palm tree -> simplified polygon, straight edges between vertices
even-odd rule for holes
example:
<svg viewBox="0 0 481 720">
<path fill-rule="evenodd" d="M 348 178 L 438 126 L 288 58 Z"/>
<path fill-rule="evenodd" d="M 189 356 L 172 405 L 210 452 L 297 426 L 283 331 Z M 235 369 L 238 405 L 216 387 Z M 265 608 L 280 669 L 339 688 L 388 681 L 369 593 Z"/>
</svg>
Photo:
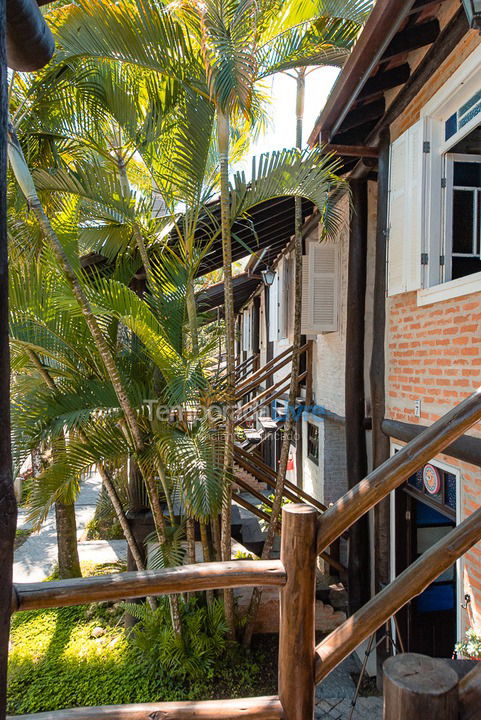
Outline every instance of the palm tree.
<svg viewBox="0 0 481 720">
<path fill-rule="evenodd" d="M 60 11 L 52 16 L 52 23 L 65 58 L 83 57 L 108 58 L 147 69 L 181 84 L 210 101 L 215 109 L 217 120 L 217 138 L 220 161 L 220 180 L 225 299 L 226 350 L 228 393 L 224 464 L 226 490 L 223 508 L 222 547 L 223 559 L 230 559 L 230 523 L 232 460 L 234 433 L 233 415 L 234 331 L 229 194 L 229 125 L 237 114 L 253 117 L 259 105 L 258 84 L 274 73 L 309 65 L 342 65 L 356 31 L 372 6 L 372 0 L 271 0 L 261 3 L 250 0 L 179 0 L 175 3 L 132 0 L 108 9 L 98 0 Z M 228 620 L 233 632 L 232 595 L 227 592 Z M 281 509 L 276 501 L 273 522 Z"/>
</svg>

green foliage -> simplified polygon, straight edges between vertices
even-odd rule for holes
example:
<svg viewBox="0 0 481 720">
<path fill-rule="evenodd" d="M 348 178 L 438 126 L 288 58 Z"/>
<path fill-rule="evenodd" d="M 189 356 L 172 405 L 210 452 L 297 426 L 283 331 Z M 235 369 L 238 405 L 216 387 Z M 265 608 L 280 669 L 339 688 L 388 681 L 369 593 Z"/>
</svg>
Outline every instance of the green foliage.
<svg viewBox="0 0 481 720">
<path fill-rule="evenodd" d="M 121 624 L 122 606 L 104 603 L 94 605 L 50 610 L 23 612 L 14 616 L 12 624 L 8 692 L 8 712 L 12 714 L 31 713 L 80 706 L 160 701 L 197 700 L 213 698 L 273 694 L 276 686 L 275 648 L 266 668 L 265 650 L 254 649 L 251 655 L 236 645 L 223 646 L 218 635 L 222 622 L 218 603 L 211 620 L 214 633 L 199 643 L 216 645 L 205 664 L 206 672 L 189 676 L 184 667 L 179 673 L 174 669 L 161 668 L 149 654 L 144 655 L 134 638 L 139 636 L 138 630 L 128 636 Z M 193 619 L 187 623 L 192 634 L 200 617 L 198 608 L 192 612 Z M 99 637 L 93 637 L 93 629 L 103 627 L 104 633 Z M 200 632 L 205 634 L 205 626 L 201 624 Z"/>
<path fill-rule="evenodd" d="M 270 517 L 272 514 L 272 509 L 271 505 L 266 503 L 262 503 L 260 509 Z M 267 520 L 261 519 L 259 523 L 262 529 L 265 531 L 268 529 L 268 524 Z M 281 507 L 291 503 L 292 501 L 284 497 L 282 498 Z M 275 496 L 273 493 L 268 496 L 268 500 L 272 503 L 274 500 Z"/>
<path fill-rule="evenodd" d="M 210 606 L 201 605 L 195 598 L 181 605 L 181 614 L 183 631 L 182 638 L 177 637 L 170 622 L 170 610 L 167 598 L 160 598 L 158 607 L 153 611 L 148 604 L 123 603 L 123 608 L 139 621 L 130 635 L 131 642 L 138 649 L 149 665 L 168 675 L 173 674 L 183 678 L 187 677 L 200 678 L 211 670 L 216 659 L 226 646 L 225 636 L 227 629 L 222 602 L 216 600 Z"/>
<path fill-rule="evenodd" d="M 455 650 L 458 655 L 466 658 L 481 659 L 481 638 L 474 628 L 469 628 L 466 632 L 463 640 L 455 645 Z"/>
</svg>

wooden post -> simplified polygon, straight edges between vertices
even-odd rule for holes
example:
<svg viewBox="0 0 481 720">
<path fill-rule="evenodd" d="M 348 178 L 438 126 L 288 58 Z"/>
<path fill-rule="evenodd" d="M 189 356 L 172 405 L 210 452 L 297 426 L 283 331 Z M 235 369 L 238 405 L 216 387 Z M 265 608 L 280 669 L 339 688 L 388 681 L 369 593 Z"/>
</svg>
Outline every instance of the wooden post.
<svg viewBox="0 0 481 720">
<path fill-rule="evenodd" d="M 416 718 L 432 718 L 438 720 L 458 720 L 458 674 L 442 660 L 413 653 L 409 653 L 389 658 L 384 662 L 384 720 L 412 720 Z"/>
<path fill-rule="evenodd" d="M 366 273 L 367 241 L 367 179 L 350 180 L 352 204 L 350 216 L 350 227 L 348 273 L 345 381 L 345 413 L 346 419 L 345 432 L 346 460 L 348 487 L 352 488 L 367 475 L 367 457 L 365 419 L 364 365 Z M 350 612 L 353 613 L 369 600 L 370 591 L 369 523 L 367 515 L 355 522 L 349 532 L 349 558 L 348 569 L 349 602 Z"/>
<path fill-rule="evenodd" d="M 8 112 L 5 32 L 6 26 L 6 0 L 1 0 L 0 5 L 0 575 L 1 579 L 0 588 L 0 719 L 5 718 L 7 663 L 10 617 L 11 588 L 13 555 L 16 521 L 16 504 L 13 486 L 10 438 L 10 379 L 8 321 L 8 267 L 6 209 L 7 122 Z"/>
<path fill-rule="evenodd" d="M 316 546 L 316 526 L 317 512 L 310 506 L 302 504 L 292 504 L 284 507 L 282 513 L 281 559 L 287 576 L 287 581 L 280 594 L 279 675 L 279 695 L 285 714 L 285 720 L 309 720 L 313 718 L 314 710 L 315 596 Z"/>
<path fill-rule="evenodd" d="M 390 443 L 382 428 L 385 411 L 385 337 L 386 315 L 386 268 L 389 182 L 390 146 L 389 130 L 384 130 L 380 139 L 380 150 L 378 168 L 377 225 L 376 234 L 372 348 L 370 374 L 372 427 L 372 456 L 373 468 L 380 466 L 390 455 Z M 374 540 L 375 566 L 374 570 L 375 592 L 379 592 L 390 580 L 390 505 L 389 498 L 385 498 L 374 509 Z M 382 666 L 391 649 L 385 642 L 380 642 L 376 648 L 378 689 L 382 687 Z M 382 629 L 379 630 L 377 640 L 381 639 Z"/>
</svg>

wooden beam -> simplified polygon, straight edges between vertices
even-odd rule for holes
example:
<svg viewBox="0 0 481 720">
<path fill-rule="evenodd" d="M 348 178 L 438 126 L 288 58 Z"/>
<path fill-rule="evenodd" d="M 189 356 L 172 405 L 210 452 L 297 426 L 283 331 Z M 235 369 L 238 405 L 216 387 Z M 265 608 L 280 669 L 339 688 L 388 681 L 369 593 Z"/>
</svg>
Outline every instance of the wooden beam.
<svg viewBox="0 0 481 720">
<path fill-rule="evenodd" d="M 352 488 L 363 479 L 367 473 L 367 458 L 366 435 L 364 426 L 365 408 L 364 377 L 364 349 L 367 241 L 367 180 L 354 180 L 350 182 L 351 198 L 350 227 L 348 262 L 346 341 L 345 350 L 345 384 L 346 424 L 345 428 L 346 448 L 346 464 L 348 487 Z M 367 515 L 352 526 L 350 533 L 348 570 L 349 574 L 349 601 L 351 614 L 358 609 L 370 598 L 369 545 L 369 527 Z"/>
<path fill-rule="evenodd" d="M 236 561 L 201 563 L 153 571 L 126 572 L 117 574 L 64 580 L 46 583 L 15 584 L 12 600 L 12 611 L 17 611 L 69 606 L 100 601 L 116 601 L 123 599 L 212 589 L 257 586 L 282 586 L 285 582 L 285 572 L 280 561 Z"/>
<path fill-rule="evenodd" d="M 325 677 L 360 644 L 385 623 L 414 597 L 420 594 L 435 580 L 481 539 L 481 509 L 478 509 L 428 550 L 367 604 L 332 632 L 316 648 L 316 682 L 320 682 Z"/>
<path fill-rule="evenodd" d="M 415 50 L 432 44 L 438 37 L 440 33 L 439 21 L 436 19 L 430 19 L 425 22 L 407 27 L 395 35 L 381 58 L 381 62 L 391 60 L 398 55 L 404 55 Z"/>
<path fill-rule="evenodd" d="M 279 665 L 278 673 L 279 681 L 279 698 L 288 720 L 312 720 L 314 716 L 314 694 L 315 690 L 314 675 L 315 619 L 316 557 L 316 525 L 317 511 L 310 506 L 298 504 L 285 506 L 282 510 L 281 560 L 286 570 L 287 581 L 280 594 Z"/>
<path fill-rule="evenodd" d="M 53 55 L 55 49 L 55 45 L 52 33 L 39 9 L 36 0 L 7 0 L 7 60 L 10 68 L 17 71 L 28 72 L 41 69 L 49 62 Z"/>
<path fill-rule="evenodd" d="M 9 324 L 8 301 L 8 248 L 6 218 L 7 214 L 6 190 L 7 148 L 7 123 L 8 115 L 6 49 L 5 42 L 6 20 L 6 0 L 0 0 L 0 7 L 0 575 L 1 579 L 0 586 L 0 719 L 4 720 L 6 709 L 6 687 L 10 618 L 10 604 L 12 576 L 13 554 L 16 524 L 16 504 L 13 487 L 10 436 L 10 366 L 8 328 Z"/>
<path fill-rule="evenodd" d="M 371 158 L 378 158 L 378 151 L 377 147 L 369 146 L 346 145 L 340 144 L 330 144 L 330 143 L 323 146 L 324 152 L 331 152 L 346 157 Z"/>
<path fill-rule="evenodd" d="M 354 488 L 346 493 L 319 518 L 318 552 L 323 551 L 365 513 L 373 507 L 421 467 L 481 419 L 481 386 L 473 393 L 399 451 L 374 470 Z"/>
<path fill-rule="evenodd" d="M 481 439 L 479 438 L 464 435 L 446 447 L 443 452 L 452 457 L 471 464 L 476 465 L 481 467 Z M 404 442 L 409 442 L 427 428 L 427 426 L 391 420 L 392 419 L 384 419 L 382 423 L 382 429 L 385 435 Z"/>
<path fill-rule="evenodd" d="M 379 69 L 377 73 L 369 78 L 364 85 L 362 91 L 358 94 L 357 102 L 365 102 L 370 98 L 384 92 L 405 84 L 410 77 L 411 71 L 409 63 L 405 62 L 387 70 Z M 384 64 L 381 68 L 385 67 Z"/>
<path fill-rule="evenodd" d="M 356 107 L 347 115 L 338 132 L 342 133 L 346 131 L 357 127 L 371 120 L 378 120 L 385 114 L 385 101 L 384 96 L 373 101 Z"/>
<path fill-rule="evenodd" d="M 460 42 L 469 30 L 468 23 L 464 9 L 462 6 L 441 33 L 428 51 L 419 65 L 388 109 L 385 115 L 369 135 L 367 141 L 373 144 L 378 143 L 381 130 L 389 126 L 404 110 L 430 80 L 433 74 L 450 54 L 455 51 Z"/>
<path fill-rule="evenodd" d="M 384 716 L 390 720 L 411 720 L 415 718 L 436 718 L 436 720 L 459 720 L 458 713 L 458 674 L 442 660 L 414 653 L 406 653 L 389 658 L 384 665 Z"/>
<path fill-rule="evenodd" d="M 407 82 L 410 76 L 410 65 L 406 62 L 394 68 L 385 71 L 380 70 L 373 76 L 367 80 L 362 90 L 358 96 L 358 100 L 364 100 L 371 96 L 376 95 L 377 93 L 392 89 Z"/>
<path fill-rule="evenodd" d="M 267 696 L 241 699 L 229 699 L 202 701 L 155 703 L 143 703 L 128 705 L 117 705 L 76 708 L 25 715 L 12 716 L 9 720 L 100 720 L 164 720 L 233 720 L 239 718 L 251 718 L 259 720 L 281 720 L 285 717 L 278 696 Z"/>
<path fill-rule="evenodd" d="M 405 0 L 385 0 L 376 3 L 333 89 L 328 98 L 323 110 L 317 120 L 308 140 L 308 145 L 313 146 L 317 144 L 322 129 L 322 142 L 328 142 L 337 131 L 365 83 L 389 44 L 390 40 L 401 26 L 410 9 L 412 3 Z"/>
</svg>

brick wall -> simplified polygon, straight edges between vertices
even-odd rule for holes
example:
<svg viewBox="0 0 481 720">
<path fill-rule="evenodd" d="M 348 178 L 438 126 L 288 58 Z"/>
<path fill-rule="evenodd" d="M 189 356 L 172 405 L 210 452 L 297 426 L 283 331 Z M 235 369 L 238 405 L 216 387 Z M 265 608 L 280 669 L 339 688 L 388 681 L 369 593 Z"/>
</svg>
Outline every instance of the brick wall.
<svg viewBox="0 0 481 720">
<path fill-rule="evenodd" d="M 481 292 L 421 307 L 416 305 L 416 291 L 388 298 L 387 315 L 387 351 L 386 360 L 387 386 L 386 409 L 388 418 L 429 425 L 480 385 L 481 379 Z M 420 419 L 414 416 L 414 401 L 421 398 L 422 414 Z M 481 423 L 471 432 L 481 438 Z"/>
</svg>

